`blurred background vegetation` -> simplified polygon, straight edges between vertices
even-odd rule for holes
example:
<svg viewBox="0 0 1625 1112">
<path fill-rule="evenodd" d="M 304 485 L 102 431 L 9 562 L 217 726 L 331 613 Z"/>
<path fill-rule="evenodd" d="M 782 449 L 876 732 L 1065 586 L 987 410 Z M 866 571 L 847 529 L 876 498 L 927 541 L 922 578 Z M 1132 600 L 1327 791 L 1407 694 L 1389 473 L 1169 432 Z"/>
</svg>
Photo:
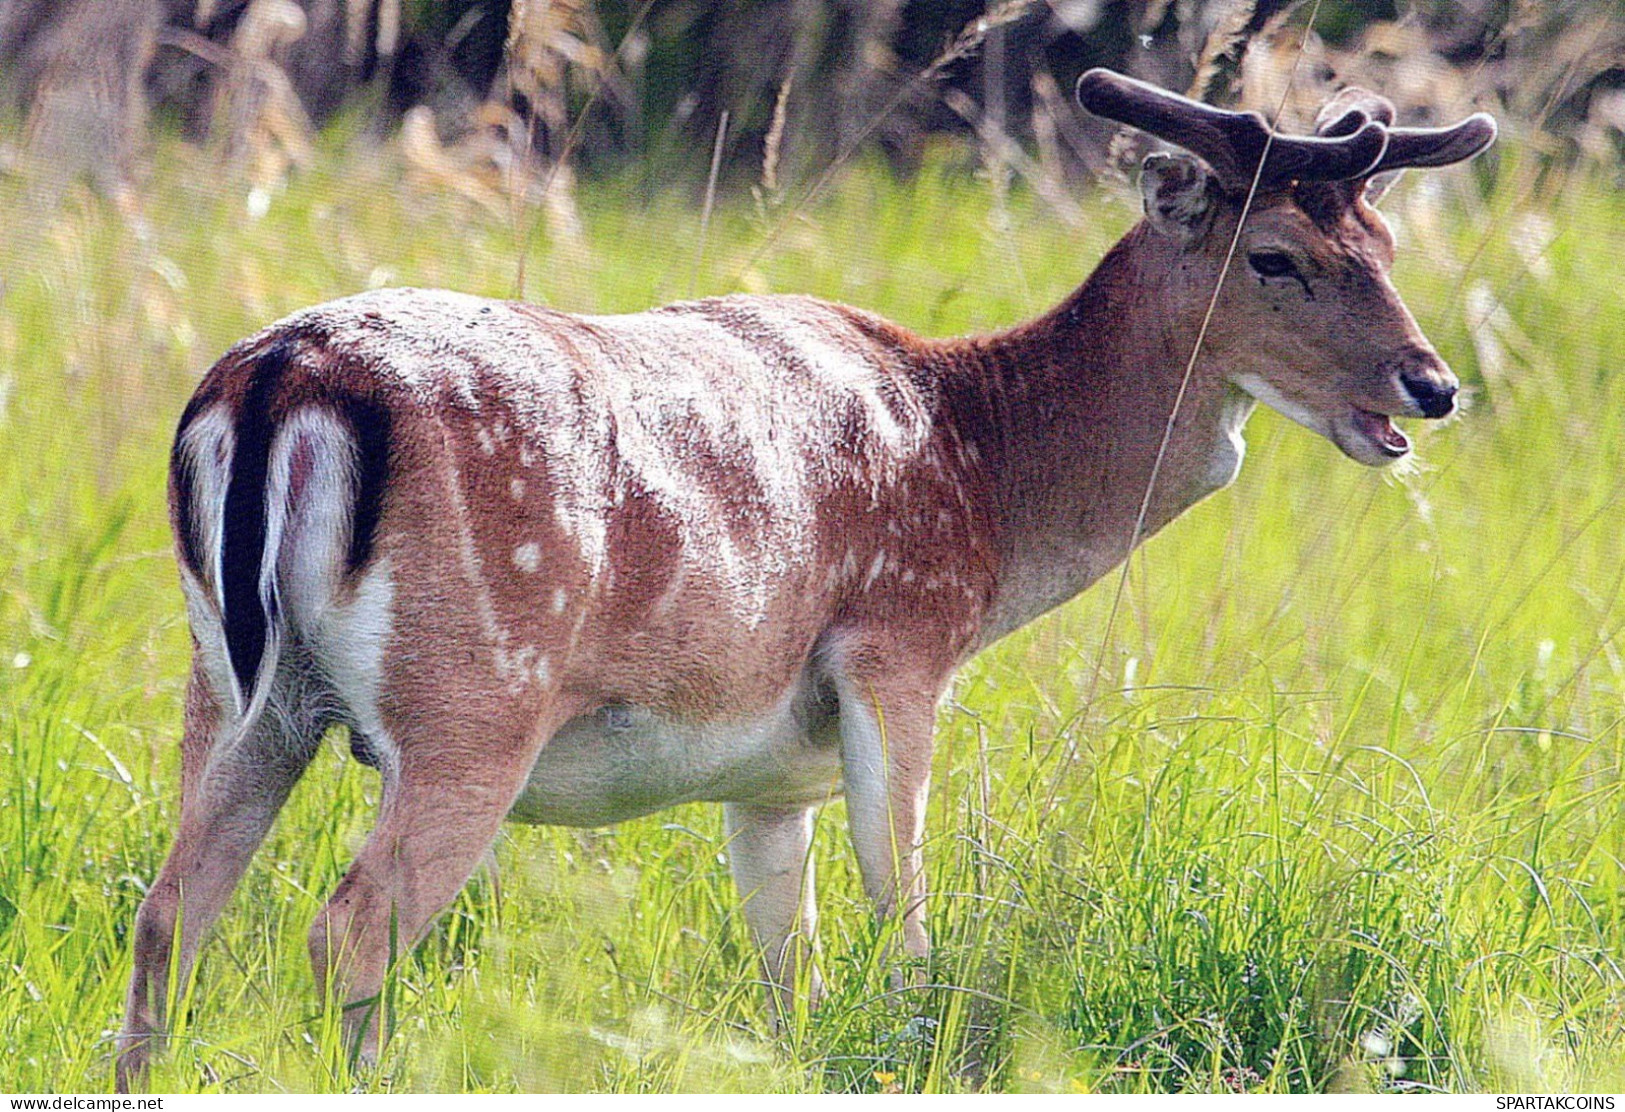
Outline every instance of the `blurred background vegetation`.
<svg viewBox="0 0 1625 1112">
<path fill-rule="evenodd" d="M 21 139 L 0 150 L 0 168 L 33 165 L 49 182 L 84 176 L 129 206 L 139 194 L 156 131 L 170 130 L 217 151 L 225 167 L 266 193 L 312 159 L 314 129 L 347 117 L 359 136 L 398 144 L 409 170 L 498 213 L 520 198 L 545 202 L 554 227 L 571 226 L 575 173 L 607 174 L 633 167 L 649 181 L 702 180 L 715 152 L 724 187 L 753 188 L 769 203 L 815 171 L 871 147 L 904 171 L 916 169 L 934 144 L 956 144 L 1045 193 L 1108 162 L 1110 129 L 1073 109 L 1069 90 L 1083 68 L 1103 64 L 1217 101 L 1273 110 L 1286 101 L 1285 124 L 1303 124 L 1332 88 L 1354 81 L 1392 97 L 1408 123 L 1491 108 L 1548 162 L 1616 161 L 1625 140 L 1625 7 L 1616 0 L 986 0 L 26 0 L 0 0 L 0 101 L 27 120 Z"/>
</svg>

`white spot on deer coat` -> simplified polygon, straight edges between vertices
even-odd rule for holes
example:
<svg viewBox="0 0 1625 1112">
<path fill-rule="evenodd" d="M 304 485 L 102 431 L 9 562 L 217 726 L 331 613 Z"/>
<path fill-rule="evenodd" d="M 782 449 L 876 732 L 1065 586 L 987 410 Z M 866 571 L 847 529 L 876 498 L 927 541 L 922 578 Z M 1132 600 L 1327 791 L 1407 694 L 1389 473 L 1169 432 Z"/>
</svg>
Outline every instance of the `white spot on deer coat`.
<svg viewBox="0 0 1625 1112">
<path fill-rule="evenodd" d="M 887 556 L 884 549 L 876 554 L 868 570 L 863 586 L 863 590 L 868 590 L 884 572 L 886 566 Z"/>
<path fill-rule="evenodd" d="M 526 542 L 516 547 L 513 552 L 513 564 L 524 572 L 533 573 L 538 570 L 540 563 L 540 548 L 535 542 Z"/>
</svg>

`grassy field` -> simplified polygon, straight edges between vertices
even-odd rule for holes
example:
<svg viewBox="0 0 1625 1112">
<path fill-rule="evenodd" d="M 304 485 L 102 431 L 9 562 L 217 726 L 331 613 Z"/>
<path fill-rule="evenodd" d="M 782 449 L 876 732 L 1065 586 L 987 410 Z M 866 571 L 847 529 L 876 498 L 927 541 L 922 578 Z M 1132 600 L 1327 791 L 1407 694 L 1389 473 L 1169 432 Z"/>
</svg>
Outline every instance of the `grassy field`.
<svg viewBox="0 0 1625 1112">
<path fill-rule="evenodd" d="M 1174 524 L 1135 561 L 1123 612 L 1106 642 L 1110 583 L 989 651 L 964 672 L 943 711 L 928 844 L 934 953 L 926 989 L 891 993 L 835 803 L 819 821 L 826 1004 L 783 1039 L 768 1038 L 752 953 L 724 862 L 719 807 L 691 806 L 605 831 L 513 828 L 499 846 L 500 883 L 478 878 L 391 981 L 397 1034 L 376 1071 L 354 1077 L 310 983 L 304 931 L 370 825 L 378 782 L 334 736 L 297 791 L 212 939 L 153 1085 L 162 1090 L 1236 1090 L 1625 1088 L 1625 500 L 1625 200 L 1604 183 L 1539 189 L 1508 159 L 1493 190 L 1466 169 L 1409 181 L 1390 202 L 1403 243 L 1395 278 L 1432 339 L 1474 389 L 1464 418 L 1418 434 L 1426 466 L 1404 480 L 1372 474 L 1271 412 L 1254 417 L 1242 479 Z M 516 230 L 443 196 L 403 186 L 389 152 L 330 154 L 257 217 L 194 151 L 165 146 L 138 225 L 79 192 L 40 212 L 14 180 L 0 183 L 0 444 L 0 1091 L 107 1088 L 134 911 L 167 846 L 178 807 L 178 731 L 187 642 L 162 505 L 167 440 L 193 382 L 227 344 L 293 309 L 372 285 L 413 283 L 509 297 L 515 290 Z M 1003 204 L 965 168 L 941 165 L 904 184 L 865 168 L 793 220 L 744 198 L 719 211 L 701 260 L 698 213 L 686 199 L 646 198 L 636 182 L 582 187 L 583 240 L 573 246 L 528 236 L 527 296 L 568 310 L 627 311 L 699 291 L 805 291 L 872 308 L 932 334 L 995 327 L 1038 312 L 1078 282 L 1135 213 L 1124 196 L 1084 197 L 1081 228 L 1019 191 Z M 1089 675 L 1103 653 L 1104 681 L 1088 706 Z"/>
</svg>

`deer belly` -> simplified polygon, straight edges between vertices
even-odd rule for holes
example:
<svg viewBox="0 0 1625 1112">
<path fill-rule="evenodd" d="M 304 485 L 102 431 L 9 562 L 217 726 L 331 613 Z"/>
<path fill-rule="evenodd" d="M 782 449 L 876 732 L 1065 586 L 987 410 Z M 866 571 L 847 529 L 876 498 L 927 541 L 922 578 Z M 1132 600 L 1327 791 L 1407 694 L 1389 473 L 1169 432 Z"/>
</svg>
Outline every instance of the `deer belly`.
<svg viewBox="0 0 1625 1112">
<path fill-rule="evenodd" d="M 789 698 L 758 716 L 729 722 L 684 722 L 636 705 L 613 704 L 571 720 L 545 745 L 508 816 L 511 822 L 598 827 L 692 801 L 812 804 L 840 795 L 839 747 L 832 715 L 809 714 L 803 700 Z"/>
</svg>

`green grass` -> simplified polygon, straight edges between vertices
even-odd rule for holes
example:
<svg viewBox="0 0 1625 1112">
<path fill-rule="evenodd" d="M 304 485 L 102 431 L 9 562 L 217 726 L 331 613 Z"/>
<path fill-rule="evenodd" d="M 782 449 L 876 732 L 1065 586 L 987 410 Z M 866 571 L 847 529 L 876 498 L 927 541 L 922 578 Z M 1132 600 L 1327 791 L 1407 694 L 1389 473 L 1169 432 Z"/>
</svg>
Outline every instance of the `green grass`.
<svg viewBox="0 0 1625 1112">
<path fill-rule="evenodd" d="M 1625 558 L 1625 301 L 1625 199 L 1582 181 L 1533 199 L 1511 158 L 1486 199 L 1466 171 L 1419 176 L 1390 202 L 1403 242 L 1395 277 L 1427 332 L 1471 384 L 1478 403 L 1459 421 L 1418 434 L 1428 467 L 1404 481 L 1377 476 L 1269 412 L 1254 418 L 1241 481 L 1176 522 L 1136 559 L 1121 618 L 1103 644 L 1111 583 L 1007 640 L 965 670 L 942 714 L 928 844 L 935 950 L 924 990 L 892 993 L 835 804 L 819 820 L 826 1004 L 783 1039 L 768 1038 L 751 952 L 725 865 L 718 807 L 694 805 L 604 831 L 512 828 L 500 845 L 501 884 L 479 878 L 391 979 L 396 1035 L 375 1072 L 353 1076 L 305 964 L 305 929 L 370 825 L 378 782 L 332 739 L 301 785 L 206 948 L 154 1086 L 171 1090 L 1251 1090 L 1625 1088 Z M 446 197 L 402 186 L 388 152 L 329 153 L 257 219 L 194 151 L 166 144 L 138 231 L 88 195 L 31 214 L 21 185 L 0 181 L 0 211 L 17 215 L 0 250 L 0 1090 L 105 1089 L 129 962 L 127 931 L 174 828 L 186 638 L 162 503 L 168 436 L 194 380 L 226 345 L 288 311 L 376 283 L 419 284 L 506 296 L 514 292 L 515 231 Z M 934 334 L 995 327 L 1041 310 L 1078 282 L 1135 214 L 1123 198 L 1084 197 L 1088 226 L 1074 230 L 1021 192 L 1001 211 L 965 167 L 942 163 L 906 184 L 864 167 L 755 255 L 781 213 L 742 201 L 720 211 L 698 267 L 698 214 L 688 202 L 600 184 L 581 188 L 585 240 L 573 247 L 531 237 L 527 295 L 568 310 L 618 311 L 731 287 L 809 292 L 860 304 Z M 1099 699 L 1085 704 L 1097 659 L 1105 668 Z"/>
</svg>

